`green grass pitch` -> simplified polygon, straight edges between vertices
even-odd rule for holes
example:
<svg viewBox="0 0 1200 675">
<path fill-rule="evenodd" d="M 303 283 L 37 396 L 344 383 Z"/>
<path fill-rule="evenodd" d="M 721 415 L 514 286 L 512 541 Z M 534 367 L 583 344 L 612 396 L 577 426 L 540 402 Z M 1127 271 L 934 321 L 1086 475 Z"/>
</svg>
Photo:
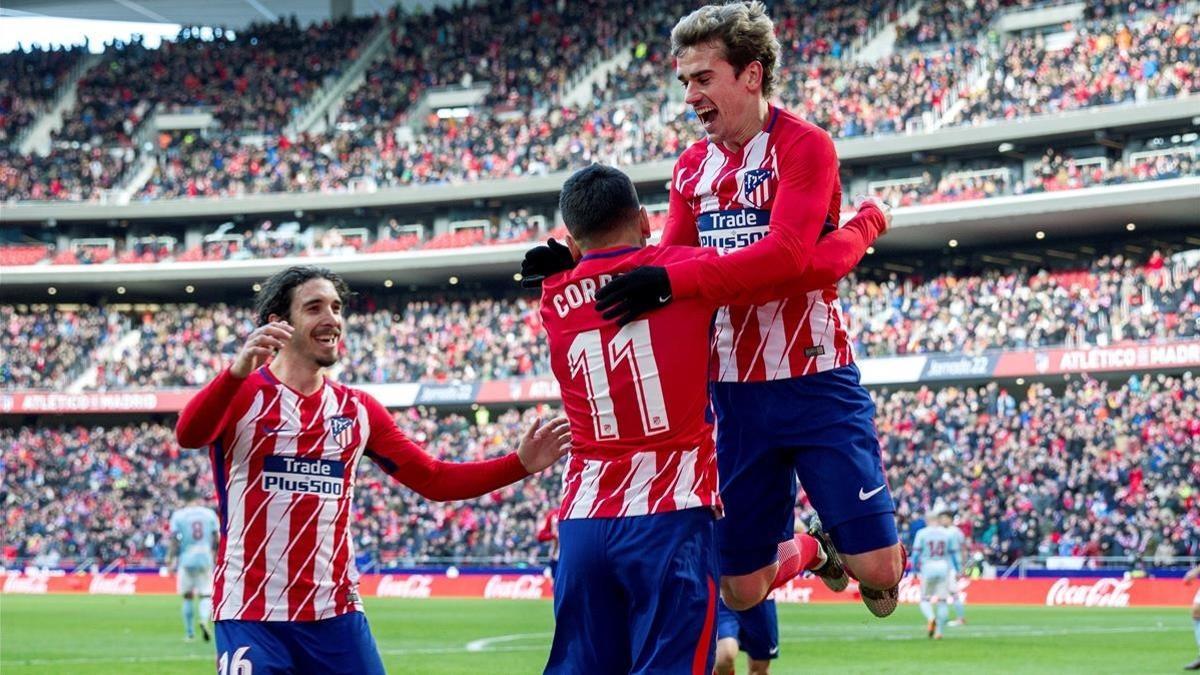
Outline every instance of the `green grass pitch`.
<svg viewBox="0 0 1200 675">
<path fill-rule="evenodd" d="M 858 605 L 780 605 L 782 656 L 773 666 L 772 673 L 955 673 L 973 675 L 984 673 L 1139 673 L 1176 672 L 1197 654 L 1187 609 L 1094 609 L 968 606 L 968 626 L 948 629 L 946 639 L 935 643 L 926 638 L 918 608 L 904 605 L 889 620 L 876 620 Z M 0 597 L 0 671 L 5 675 L 40 673 L 214 673 L 212 645 L 183 642 L 179 600 L 171 596 L 5 596 Z M 368 599 L 367 613 L 388 671 L 434 675 L 521 674 L 540 672 L 546 658 L 553 621 L 549 601 L 441 600 Z"/>
</svg>

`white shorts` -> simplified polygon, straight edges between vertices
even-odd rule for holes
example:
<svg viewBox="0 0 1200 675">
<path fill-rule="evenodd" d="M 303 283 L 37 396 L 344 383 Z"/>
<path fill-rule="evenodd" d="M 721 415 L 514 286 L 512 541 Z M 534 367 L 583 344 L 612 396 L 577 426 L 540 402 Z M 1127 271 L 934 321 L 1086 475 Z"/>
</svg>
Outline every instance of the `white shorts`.
<svg viewBox="0 0 1200 675">
<path fill-rule="evenodd" d="M 1198 589 L 1194 597 L 1192 602 L 1193 606 L 1200 606 L 1200 589 Z"/>
<path fill-rule="evenodd" d="M 200 568 L 198 569 L 179 569 L 177 573 L 177 590 L 179 595 L 191 594 L 202 597 L 213 595 L 213 572 L 211 568 Z"/>
</svg>

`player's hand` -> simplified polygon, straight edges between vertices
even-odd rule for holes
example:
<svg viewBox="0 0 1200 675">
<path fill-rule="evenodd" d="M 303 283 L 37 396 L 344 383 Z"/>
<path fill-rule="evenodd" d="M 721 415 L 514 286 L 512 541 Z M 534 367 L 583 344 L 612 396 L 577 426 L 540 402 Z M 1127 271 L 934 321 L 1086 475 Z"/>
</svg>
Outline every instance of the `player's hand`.
<svg viewBox="0 0 1200 675">
<path fill-rule="evenodd" d="M 646 312 L 666 306 L 673 298 L 669 277 L 665 267 L 651 266 L 643 266 L 635 269 L 613 279 L 596 293 L 596 309 L 601 312 L 605 320 L 616 320 L 619 325 L 624 326 Z"/>
<path fill-rule="evenodd" d="M 529 474 L 537 473 L 555 463 L 568 452 L 571 446 L 571 434 L 567 417 L 558 417 L 543 425 L 540 418 L 534 422 L 524 436 L 517 452 L 522 465 Z"/>
<path fill-rule="evenodd" d="M 521 271 L 521 286 L 525 288 L 540 288 L 545 277 L 574 268 L 576 262 L 569 248 L 555 239 L 550 237 L 546 245 L 535 246 L 527 251 L 522 262 Z"/>
<path fill-rule="evenodd" d="M 276 354 L 291 338 L 294 328 L 286 322 L 279 321 L 266 324 L 261 326 L 250 334 L 242 348 L 237 355 L 230 371 L 233 376 L 239 378 L 244 378 L 264 363 L 266 359 Z"/>
<path fill-rule="evenodd" d="M 867 195 L 856 195 L 853 202 L 857 211 L 861 212 L 866 205 L 872 205 L 880 210 L 884 216 L 885 220 L 885 228 L 880 232 L 880 236 L 886 233 L 892 227 L 893 218 L 891 206 L 885 201 L 875 196 Z"/>
</svg>

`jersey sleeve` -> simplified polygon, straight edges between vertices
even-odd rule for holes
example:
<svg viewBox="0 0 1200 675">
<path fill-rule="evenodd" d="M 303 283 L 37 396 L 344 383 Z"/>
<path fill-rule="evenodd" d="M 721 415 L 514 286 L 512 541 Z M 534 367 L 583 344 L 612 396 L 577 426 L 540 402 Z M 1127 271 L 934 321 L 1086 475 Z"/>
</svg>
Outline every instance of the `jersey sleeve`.
<svg viewBox="0 0 1200 675">
<path fill-rule="evenodd" d="M 672 293 L 681 298 L 700 297 L 718 304 L 726 304 L 738 298 L 756 294 L 784 283 L 794 283 L 802 277 L 808 267 L 819 235 L 825 222 L 838 176 L 838 164 L 832 139 L 824 132 L 810 131 L 800 137 L 781 154 L 778 164 L 780 175 L 778 190 L 771 210 L 770 235 L 747 247 L 716 259 L 688 261 L 668 268 Z"/>
<path fill-rule="evenodd" d="M 400 430 L 391 416 L 378 401 L 366 394 L 360 394 L 367 411 L 371 430 L 367 443 L 366 455 L 394 479 L 429 499 L 437 501 L 447 501 L 475 498 L 520 480 L 528 476 L 515 451 L 497 459 L 459 463 L 441 461 L 430 456 Z"/>
<path fill-rule="evenodd" d="M 681 165 L 677 163 L 673 172 L 669 194 L 668 212 L 666 224 L 660 242 L 661 246 L 681 245 L 686 246 L 699 246 L 699 233 L 694 212 L 687 200 L 679 190 L 677 178 Z"/>
<path fill-rule="evenodd" d="M 180 414 L 176 427 L 176 438 L 179 445 L 184 448 L 200 448 L 208 446 L 217 440 L 225 427 L 234 408 L 230 403 L 246 379 L 233 376 L 227 368 L 189 400 Z"/>
</svg>

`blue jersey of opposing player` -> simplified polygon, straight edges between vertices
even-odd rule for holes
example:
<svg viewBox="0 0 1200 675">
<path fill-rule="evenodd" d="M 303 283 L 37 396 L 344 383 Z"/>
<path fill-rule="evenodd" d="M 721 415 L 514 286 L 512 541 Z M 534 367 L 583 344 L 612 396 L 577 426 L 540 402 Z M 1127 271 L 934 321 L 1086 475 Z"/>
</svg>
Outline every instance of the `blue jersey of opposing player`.
<svg viewBox="0 0 1200 675">
<path fill-rule="evenodd" d="M 957 573 L 961 568 L 962 542 L 963 538 L 961 533 L 957 528 L 934 525 L 930 525 L 917 532 L 913 544 L 912 559 L 914 567 L 923 575 L 929 574 L 943 575 L 950 571 Z"/>
<path fill-rule="evenodd" d="M 212 509 L 201 506 L 188 506 L 176 510 L 172 515 L 170 521 L 170 532 L 179 545 L 178 570 L 190 570 L 209 569 L 213 567 L 213 546 L 220 528 L 218 516 Z"/>
</svg>

